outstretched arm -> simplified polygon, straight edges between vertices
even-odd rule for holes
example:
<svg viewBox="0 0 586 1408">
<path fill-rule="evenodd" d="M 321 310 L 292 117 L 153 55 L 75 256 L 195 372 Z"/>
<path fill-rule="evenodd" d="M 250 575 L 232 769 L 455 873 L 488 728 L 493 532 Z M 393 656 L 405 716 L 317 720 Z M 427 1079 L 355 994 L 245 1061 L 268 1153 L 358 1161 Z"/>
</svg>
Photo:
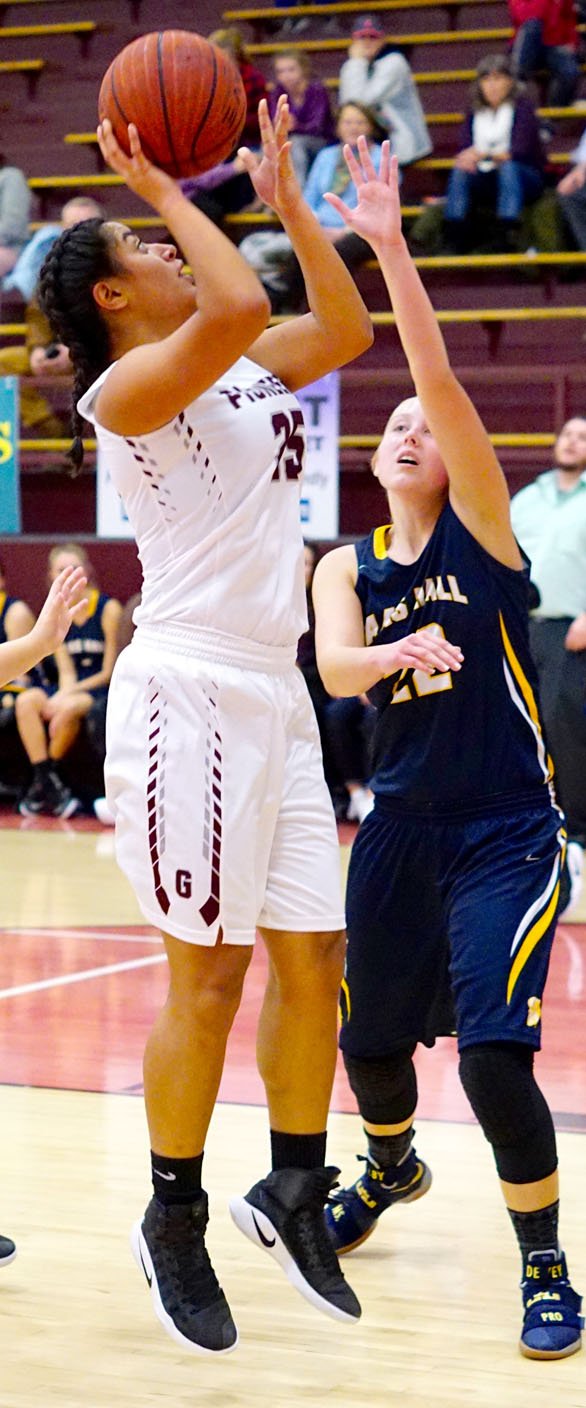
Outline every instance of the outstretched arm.
<svg viewBox="0 0 586 1408">
<path fill-rule="evenodd" d="M 402 234 L 397 160 L 390 156 L 389 144 L 384 143 L 379 174 L 374 169 L 365 139 L 359 138 L 359 161 L 348 146 L 343 152 L 359 197 L 356 209 L 350 211 L 336 195 L 326 197 L 353 230 L 369 243 L 377 257 L 388 290 L 404 352 L 430 430 L 442 455 L 450 481 L 450 498 L 455 511 L 472 534 L 495 558 L 512 568 L 522 568 L 521 557 L 512 532 L 507 484 L 487 433 L 471 401 L 450 367 L 446 347 L 432 306 Z"/>
<path fill-rule="evenodd" d="M 58 576 L 52 585 L 36 623 L 26 635 L 0 644 L 0 686 L 26 673 L 45 656 L 53 653 L 65 638 L 71 624 L 74 610 L 80 605 L 79 595 L 87 583 L 82 567 L 67 566 Z"/>
<path fill-rule="evenodd" d="M 245 148 L 239 153 L 262 200 L 274 209 L 290 239 L 303 273 L 310 313 L 266 330 L 250 348 L 248 355 L 281 379 L 290 390 L 297 390 L 358 356 L 372 344 L 372 326 L 367 310 L 352 278 L 303 197 L 292 167 L 288 137 L 289 114 L 286 97 L 280 96 L 274 125 L 270 122 L 266 103 L 259 104 L 259 118 L 264 154 L 261 161 Z"/>
</svg>

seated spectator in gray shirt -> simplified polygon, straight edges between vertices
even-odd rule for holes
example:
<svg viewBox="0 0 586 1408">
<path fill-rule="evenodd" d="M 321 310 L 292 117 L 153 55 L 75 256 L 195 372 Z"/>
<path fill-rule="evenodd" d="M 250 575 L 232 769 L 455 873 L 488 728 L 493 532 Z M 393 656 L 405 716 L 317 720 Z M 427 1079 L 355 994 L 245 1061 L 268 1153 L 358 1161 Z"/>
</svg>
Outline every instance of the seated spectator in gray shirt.
<svg viewBox="0 0 586 1408">
<path fill-rule="evenodd" d="M 6 159 L 0 154 L 0 279 L 14 267 L 20 252 L 28 238 L 28 225 L 31 202 L 31 193 L 23 172 L 17 167 L 4 164 Z"/>
<path fill-rule="evenodd" d="M 356 101 L 371 108 L 380 124 L 389 134 L 400 165 L 405 165 L 427 156 L 432 149 L 423 111 L 411 70 L 407 60 L 386 37 L 378 16 L 362 15 L 354 24 L 348 58 L 340 70 L 338 99 L 340 107 L 347 102 Z"/>
</svg>

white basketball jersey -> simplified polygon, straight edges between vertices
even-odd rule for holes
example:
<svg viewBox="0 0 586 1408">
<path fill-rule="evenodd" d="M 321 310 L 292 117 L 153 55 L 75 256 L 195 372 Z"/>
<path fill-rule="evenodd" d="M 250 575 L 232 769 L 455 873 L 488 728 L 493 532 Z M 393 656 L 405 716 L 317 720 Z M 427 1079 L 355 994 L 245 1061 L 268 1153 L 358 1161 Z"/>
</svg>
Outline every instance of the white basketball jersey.
<svg viewBox="0 0 586 1408">
<path fill-rule="evenodd" d="M 307 625 L 299 499 L 305 447 L 305 431 L 300 404 L 279 379 L 246 357 L 241 357 L 219 380 L 165 426 L 141 436 L 125 437 L 108 431 L 96 421 L 94 407 L 98 392 L 112 368 L 107 369 L 77 403 L 80 413 L 95 426 L 101 462 L 122 499 L 137 543 L 144 578 L 141 604 L 135 614 L 135 623 L 163 630 L 166 624 L 215 630 L 268 646 L 294 646 Z"/>
</svg>

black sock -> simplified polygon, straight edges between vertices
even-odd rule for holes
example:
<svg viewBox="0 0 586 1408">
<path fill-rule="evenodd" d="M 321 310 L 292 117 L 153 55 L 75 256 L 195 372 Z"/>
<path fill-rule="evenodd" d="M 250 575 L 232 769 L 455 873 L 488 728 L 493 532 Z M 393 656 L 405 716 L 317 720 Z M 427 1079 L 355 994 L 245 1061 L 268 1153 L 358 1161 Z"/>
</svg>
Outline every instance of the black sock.
<svg viewBox="0 0 586 1408">
<path fill-rule="evenodd" d="M 314 1169 L 325 1166 L 326 1132 L 309 1135 L 280 1133 L 271 1129 L 270 1133 L 271 1141 L 271 1156 L 273 1171 L 288 1168 Z"/>
<path fill-rule="evenodd" d="M 399 1166 L 406 1160 L 411 1147 L 414 1131 L 412 1125 L 406 1130 L 396 1135 L 375 1135 L 365 1130 L 367 1137 L 369 1159 L 383 1169 L 387 1169 Z"/>
<path fill-rule="evenodd" d="M 202 1173 L 203 1152 L 197 1156 L 190 1158 L 172 1158 L 151 1152 L 151 1163 L 153 1186 L 157 1201 L 166 1206 L 181 1204 L 186 1205 L 196 1202 L 202 1191 L 201 1177 Z"/>
<path fill-rule="evenodd" d="M 518 1242 L 524 1265 L 531 1252 L 540 1252 L 552 1249 L 557 1252 L 559 1248 L 558 1239 L 558 1226 L 559 1200 L 544 1208 L 529 1212 L 521 1212 L 508 1209 L 509 1214 Z"/>
<path fill-rule="evenodd" d="M 53 761 L 49 758 L 32 765 L 33 776 L 35 780 L 43 781 L 47 779 L 54 767 Z"/>
</svg>

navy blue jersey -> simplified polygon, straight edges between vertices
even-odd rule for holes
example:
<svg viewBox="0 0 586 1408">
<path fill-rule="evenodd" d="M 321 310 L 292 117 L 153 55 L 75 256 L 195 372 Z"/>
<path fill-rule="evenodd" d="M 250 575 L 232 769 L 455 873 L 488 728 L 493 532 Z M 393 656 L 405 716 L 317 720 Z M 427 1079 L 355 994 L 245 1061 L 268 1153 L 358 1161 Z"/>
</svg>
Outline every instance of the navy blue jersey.
<svg viewBox="0 0 586 1408">
<path fill-rule="evenodd" d="M 7 595 L 4 591 L 0 591 L 0 643 L 5 643 L 7 639 L 5 627 L 5 620 L 7 612 L 10 606 L 18 599 Z"/>
<path fill-rule="evenodd" d="M 461 648 L 465 659 L 460 671 L 432 675 L 411 668 L 378 683 L 368 694 L 379 712 L 375 736 L 373 791 L 427 813 L 469 812 L 473 814 L 542 799 L 545 805 L 552 804 L 551 765 L 544 742 L 538 710 L 536 676 L 528 645 L 528 573 L 501 565 L 473 537 L 447 503 L 418 561 L 404 566 L 387 557 L 385 528 L 378 529 L 356 544 L 358 567 L 356 591 L 362 606 L 366 645 L 390 643 L 419 630 L 433 630 Z"/>
<path fill-rule="evenodd" d="M 83 624 L 72 623 L 65 640 L 65 646 L 72 659 L 78 680 L 82 681 L 102 669 L 105 645 L 102 622 L 102 614 L 109 597 L 100 593 L 94 588 L 88 592 L 89 616 Z"/>
</svg>

